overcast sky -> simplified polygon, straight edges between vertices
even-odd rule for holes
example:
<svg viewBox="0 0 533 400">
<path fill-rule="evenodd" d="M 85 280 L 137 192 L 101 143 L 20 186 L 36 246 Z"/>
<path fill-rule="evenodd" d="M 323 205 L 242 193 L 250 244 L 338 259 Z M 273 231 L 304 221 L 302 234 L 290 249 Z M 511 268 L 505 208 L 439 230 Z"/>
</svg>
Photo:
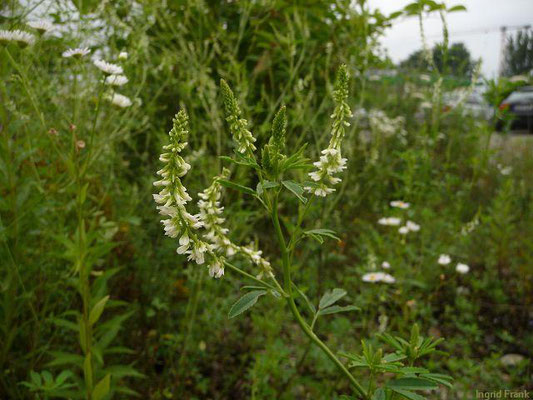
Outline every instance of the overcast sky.
<svg viewBox="0 0 533 400">
<path fill-rule="evenodd" d="M 448 14 L 448 23 L 450 34 L 450 43 L 463 42 L 470 51 L 474 59 L 483 58 L 482 73 L 489 78 L 497 74 L 499 62 L 500 42 L 500 26 L 533 25 L 533 0 L 448 0 L 448 6 L 462 4 L 467 7 L 467 11 Z M 393 61 L 397 62 L 404 59 L 411 53 L 421 47 L 418 22 L 416 18 L 403 18 L 397 20 L 392 27 L 386 33 L 383 43 Z M 425 19 L 424 26 L 430 45 L 442 39 L 442 25 L 436 13 L 434 17 Z M 385 15 L 402 8 L 413 0 L 369 0 L 371 7 L 380 9 Z"/>
</svg>

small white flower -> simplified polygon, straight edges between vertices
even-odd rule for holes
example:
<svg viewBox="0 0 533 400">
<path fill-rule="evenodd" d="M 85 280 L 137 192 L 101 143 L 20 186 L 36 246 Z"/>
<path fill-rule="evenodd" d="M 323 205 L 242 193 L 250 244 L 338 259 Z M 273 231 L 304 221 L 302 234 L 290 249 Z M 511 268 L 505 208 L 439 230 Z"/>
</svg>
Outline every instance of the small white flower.
<svg viewBox="0 0 533 400">
<path fill-rule="evenodd" d="M 378 223 L 381 225 L 392 226 L 396 226 L 400 225 L 401 221 L 401 219 L 400 218 L 392 217 L 386 217 L 378 219 Z"/>
<path fill-rule="evenodd" d="M 71 48 L 67 50 L 62 53 L 62 57 L 67 58 L 73 57 L 76 58 L 80 58 L 90 53 L 92 51 L 86 47 L 83 48 Z"/>
<path fill-rule="evenodd" d="M 217 278 L 221 278 L 224 274 L 224 268 L 221 263 L 217 260 L 216 260 L 211 264 L 209 266 L 209 275 L 212 277 Z"/>
<path fill-rule="evenodd" d="M 456 267 L 456 271 L 461 274 L 465 274 L 469 272 L 470 268 L 467 264 L 462 263 L 458 263 Z"/>
<path fill-rule="evenodd" d="M 10 30 L 0 30 L 0 44 L 7 43 L 12 41 L 17 43 L 21 47 L 25 47 L 31 45 L 35 42 L 35 36 L 30 33 L 24 31 L 18 30 L 8 31 Z"/>
<path fill-rule="evenodd" d="M 121 108 L 125 108 L 131 106 L 132 104 L 131 100 L 126 96 L 116 93 L 115 92 L 112 96 L 108 97 L 108 100 L 113 104 Z"/>
<path fill-rule="evenodd" d="M 382 267 L 382 268 L 386 269 L 390 269 L 391 266 L 389 262 L 388 261 L 384 261 L 384 263 L 383 261 L 381 265 Z"/>
<path fill-rule="evenodd" d="M 505 176 L 510 175 L 512 172 L 513 168 L 510 166 L 504 166 L 500 164 L 497 164 L 497 167 L 501 174 Z"/>
<path fill-rule="evenodd" d="M 118 86 L 122 86 L 127 83 L 128 83 L 128 79 L 126 76 L 122 75 L 110 75 L 106 77 L 105 82 L 108 85 Z"/>
<path fill-rule="evenodd" d="M 445 254 L 441 254 L 438 259 L 438 264 L 443 265 L 447 265 L 451 262 L 451 258 L 449 255 Z"/>
<path fill-rule="evenodd" d="M 45 20 L 38 20 L 36 21 L 28 21 L 27 25 L 36 30 L 41 34 L 47 33 L 48 32 L 54 29 L 54 25 L 51 23 Z"/>
<path fill-rule="evenodd" d="M 407 226 L 403 226 L 401 227 L 400 227 L 398 231 L 400 234 L 405 235 L 408 233 L 409 233 L 409 228 Z"/>
<path fill-rule="evenodd" d="M 410 207 L 410 203 L 405 202 L 403 201 L 397 200 L 395 201 L 391 201 L 390 204 L 393 208 L 394 207 L 402 209 L 406 209 Z"/>
<path fill-rule="evenodd" d="M 118 58 L 118 59 L 123 60 L 129 59 L 128 58 L 128 53 L 124 51 L 123 51 L 119 53 Z"/>
<path fill-rule="evenodd" d="M 377 283 L 375 282 L 393 283 L 396 281 L 394 277 L 389 274 L 382 272 L 374 272 L 370 273 L 367 273 L 363 275 L 362 279 L 364 282 Z"/>
<path fill-rule="evenodd" d="M 105 61 L 97 59 L 93 62 L 95 66 L 105 73 L 111 75 L 119 75 L 123 74 L 123 68 L 120 66 L 115 64 L 109 63 Z"/>
<path fill-rule="evenodd" d="M 417 224 L 411 221 L 407 221 L 406 224 L 407 229 L 410 231 L 416 232 L 420 230 L 420 225 Z"/>
</svg>

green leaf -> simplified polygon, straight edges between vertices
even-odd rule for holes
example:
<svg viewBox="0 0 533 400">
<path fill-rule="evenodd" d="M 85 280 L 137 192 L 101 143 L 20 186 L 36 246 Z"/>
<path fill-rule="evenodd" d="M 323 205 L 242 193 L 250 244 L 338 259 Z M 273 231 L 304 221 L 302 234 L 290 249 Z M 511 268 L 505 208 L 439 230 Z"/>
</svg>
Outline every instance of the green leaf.
<svg viewBox="0 0 533 400">
<path fill-rule="evenodd" d="M 257 194 L 260 195 L 265 191 L 263 190 L 265 190 L 277 187 L 279 186 L 279 183 L 275 182 L 270 182 L 272 181 L 265 180 L 265 181 L 258 183 L 256 190 Z"/>
<path fill-rule="evenodd" d="M 463 11 L 467 11 L 467 8 L 463 5 L 457 5 L 447 9 L 447 12 L 454 12 Z"/>
<path fill-rule="evenodd" d="M 282 181 L 283 186 L 284 186 L 296 196 L 301 202 L 305 204 L 308 200 L 306 198 L 302 196 L 304 192 L 304 191 L 303 187 L 299 184 L 293 181 Z"/>
<path fill-rule="evenodd" d="M 391 389 L 412 390 L 431 390 L 439 388 L 435 383 L 425 379 L 413 377 L 407 378 L 401 378 L 387 382 L 386 386 Z"/>
<path fill-rule="evenodd" d="M 82 366 L 83 362 L 83 356 L 77 354 L 62 352 L 50 352 L 50 353 L 54 359 L 45 365 L 49 367 L 64 365 L 71 365 Z"/>
<path fill-rule="evenodd" d="M 334 231 L 329 229 L 313 229 L 304 232 L 304 235 L 315 236 L 315 235 L 328 237 L 338 241 L 342 240 L 340 238 L 336 236 Z"/>
<path fill-rule="evenodd" d="M 89 323 L 90 325 L 94 325 L 98 320 L 103 312 L 106 304 L 109 299 L 109 296 L 105 296 L 94 305 L 90 312 L 89 319 Z"/>
<path fill-rule="evenodd" d="M 248 293 L 243 296 L 235 303 L 234 303 L 229 312 L 228 317 L 232 318 L 242 313 L 253 306 L 257 301 L 260 296 L 266 294 L 266 290 L 259 290 L 253 291 Z"/>
<path fill-rule="evenodd" d="M 110 387 L 110 374 L 107 374 L 103 379 L 98 382 L 94 388 L 93 393 L 93 400 L 101 400 L 109 393 Z"/>
<path fill-rule="evenodd" d="M 37 373 L 34 371 L 30 371 L 30 376 L 32 381 L 36 386 L 40 387 L 41 385 L 41 376 Z"/>
<path fill-rule="evenodd" d="M 297 285 L 293 283 L 294 288 L 295 288 L 300 295 L 304 299 L 306 303 L 313 315 L 317 312 L 316 308 L 313 304 L 305 294 Z"/>
<path fill-rule="evenodd" d="M 372 400 L 386 400 L 386 394 L 384 390 L 380 388 L 378 388 L 375 392 L 372 398 Z"/>
<path fill-rule="evenodd" d="M 240 191 L 247 194 L 254 195 L 257 193 L 252 189 L 248 187 L 241 185 L 231 181 L 223 179 L 219 179 L 218 182 L 223 186 Z"/>
<path fill-rule="evenodd" d="M 54 318 L 50 320 L 53 323 L 58 326 L 66 328 L 76 332 L 78 331 L 78 325 L 75 323 L 64 319 L 58 318 Z"/>
<path fill-rule="evenodd" d="M 327 315 L 337 313 L 353 311 L 359 311 L 360 309 L 361 308 L 352 305 L 346 306 L 342 306 L 334 305 L 329 307 L 322 309 L 317 313 L 320 315 Z"/>
<path fill-rule="evenodd" d="M 323 309 L 331 305 L 332 305 L 347 294 L 347 293 L 344 289 L 336 288 L 331 291 L 327 291 L 322 297 L 320 300 L 319 305 L 319 309 Z"/>
<path fill-rule="evenodd" d="M 391 388 L 391 390 L 401 395 L 410 400 L 426 400 L 426 398 L 417 394 L 406 390 L 400 389 Z"/>
<path fill-rule="evenodd" d="M 120 379 L 126 377 L 143 378 L 147 377 L 138 371 L 130 365 L 116 365 L 110 366 L 105 368 L 105 371 L 109 373 L 116 379 Z"/>
<path fill-rule="evenodd" d="M 424 374 L 419 375 L 424 378 L 439 384 L 441 384 L 450 388 L 453 386 L 451 382 L 449 382 L 453 380 L 452 376 L 441 374 L 426 373 Z"/>
</svg>

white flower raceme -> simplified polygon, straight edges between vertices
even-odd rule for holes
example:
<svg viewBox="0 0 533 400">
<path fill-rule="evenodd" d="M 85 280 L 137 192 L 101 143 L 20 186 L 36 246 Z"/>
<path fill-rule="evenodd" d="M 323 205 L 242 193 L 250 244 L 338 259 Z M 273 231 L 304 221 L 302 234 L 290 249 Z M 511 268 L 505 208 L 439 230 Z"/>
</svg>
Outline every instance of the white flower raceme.
<svg viewBox="0 0 533 400">
<path fill-rule="evenodd" d="M 28 21 L 27 25 L 36 30 L 41 34 L 43 34 L 51 31 L 54 29 L 54 25 L 48 21 L 44 20 L 37 20 L 35 21 Z"/>
<path fill-rule="evenodd" d="M 395 278 L 389 274 L 382 272 L 370 272 L 372 273 L 367 273 L 363 275 L 362 280 L 365 282 L 375 283 L 380 282 L 388 283 L 391 284 L 396 282 Z"/>
<path fill-rule="evenodd" d="M 383 217 L 378 220 L 378 224 L 382 225 L 391 226 L 396 226 L 400 225 L 401 221 L 401 219 L 400 218 L 392 217 Z"/>
<path fill-rule="evenodd" d="M 391 201 L 390 204 L 393 208 L 394 207 L 402 209 L 406 209 L 410 207 L 410 203 L 405 202 L 403 201 L 397 200 L 395 201 Z"/>
<path fill-rule="evenodd" d="M 207 260 L 210 276 L 221 277 L 224 273 L 222 257 L 215 254 L 212 250 L 212 246 L 201 239 L 197 231 L 203 224 L 199 215 L 191 215 L 186 208 L 187 201 L 192 200 L 180 179 L 190 170 L 190 165 L 186 163 L 180 154 L 187 145 L 186 139 L 188 134 L 188 116 L 182 109 L 173 120 L 173 127 L 169 133 L 170 141 L 168 145 L 163 146 L 164 152 L 159 159 L 166 165 L 156 173 L 162 178 L 155 182 L 153 186 L 162 187 L 161 191 L 153 196 L 158 206 L 159 213 L 168 218 L 162 220 L 166 234 L 173 238 L 179 237 L 179 246 L 177 250 L 177 254 L 187 254 L 189 259 L 199 264 L 204 264 Z"/>
<path fill-rule="evenodd" d="M 256 140 L 248 129 L 247 127 L 248 123 L 246 119 L 241 118 L 241 111 L 233 93 L 227 83 L 223 80 L 221 80 L 221 86 L 225 109 L 227 115 L 226 119 L 228 123 L 235 143 L 236 143 L 238 152 L 243 154 L 248 153 L 250 156 L 256 149 L 255 145 L 253 144 Z"/>
<path fill-rule="evenodd" d="M 461 274 L 465 274 L 469 272 L 470 268 L 467 264 L 462 263 L 458 263 L 456 267 L 456 271 Z"/>
<path fill-rule="evenodd" d="M 332 186 L 340 182 L 340 178 L 333 176 L 343 171 L 346 167 L 347 158 L 342 158 L 341 151 L 341 146 L 345 131 L 346 126 L 350 125 L 347 119 L 352 117 L 352 113 L 346 101 L 348 94 L 348 83 L 349 79 L 346 66 L 342 65 L 339 70 L 333 96 L 335 101 L 335 108 L 331 117 L 333 120 L 331 131 L 331 138 L 327 148 L 322 150 L 320 160 L 312 164 L 316 167 L 316 170 L 308 174 L 314 184 L 307 186 L 303 189 L 314 195 L 324 197 L 336 191 Z"/>
<path fill-rule="evenodd" d="M 272 269 L 270 263 L 265 259 L 261 257 L 262 252 L 255 250 L 251 247 L 241 246 L 236 245 L 229 239 L 228 234 L 229 230 L 221 225 L 226 221 L 222 216 L 224 207 L 220 207 L 221 189 L 220 179 L 227 179 L 229 175 L 229 170 L 224 169 L 221 175 L 214 178 L 212 184 L 205 190 L 199 194 L 200 199 L 198 205 L 200 212 L 200 219 L 204 227 L 208 232 L 202 236 L 211 244 L 213 251 L 218 251 L 229 257 L 239 254 L 245 255 L 255 264 L 261 269 L 260 276 L 264 274 L 272 276 Z"/>
<path fill-rule="evenodd" d="M 123 68 L 120 66 L 115 64 L 109 63 L 105 61 L 97 59 L 93 61 L 93 64 L 98 68 L 105 73 L 109 75 L 119 75 L 123 74 Z"/>
<path fill-rule="evenodd" d="M 390 269 L 391 266 L 389 262 L 388 261 L 384 261 L 384 263 L 383 261 L 381 265 L 382 267 L 382 268 L 386 269 Z"/>
<path fill-rule="evenodd" d="M 449 255 L 445 254 L 441 254 L 438 259 L 438 264 L 443 265 L 447 265 L 451 262 L 451 258 Z"/>
<path fill-rule="evenodd" d="M 67 50 L 62 53 L 62 57 L 67 58 L 72 58 L 70 57 L 76 58 L 80 58 L 90 53 L 91 51 L 89 48 L 85 47 L 83 48 L 72 48 Z"/>
<path fill-rule="evenodd" d="M 6 44 L 10 42 L 15 42 L 21 47 L 25 47 L 31 45 L 35 42 L 35 36 L 30 33 L 24 31 L 18 30 L 0 30 L 0 44 Z"/>
<path fill-rule="evenodd" d="M 409 233 L 409 228 L 407 226 L 403 226 L 399 228 L 398 231 L 400 234 L 405 235 Z"/>
<path fill-rule="evenodd" d="M 124 51 L 123 51 L 119 53 L 118 58 L 118 59 L 123 60 L 129 59 L 128 58 L 128 53 Z"/>
<path fill-rule="evenodd" d="M 132 101 L 126 96 L 117 93 L 113 93 L 112 95 L 107 97 L 110 102 L 115 105 L 121 108 L 125 108 L 130 106 L 132 105 Z"/>
<path fill-rule="evenodd" d="M 127 83 L 129 81 L 127 77 L 123 75 L 110 75 L 106 77 L 105 82 L 108 85 L 118 86 L 122 86 Z"/>
</svg>

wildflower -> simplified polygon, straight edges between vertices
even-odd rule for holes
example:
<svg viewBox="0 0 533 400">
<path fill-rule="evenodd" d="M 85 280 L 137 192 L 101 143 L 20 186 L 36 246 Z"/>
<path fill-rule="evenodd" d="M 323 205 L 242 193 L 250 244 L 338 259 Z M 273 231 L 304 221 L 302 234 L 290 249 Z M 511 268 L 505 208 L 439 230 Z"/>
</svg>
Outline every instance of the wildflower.
<svg viewBox="0 0 533 400">
<path fill-rule="evenodd" d="M 260 276 L 264 273 L 272 276 L 272 269 L 270 263 L 265 259 L 261 257 L 262 252 L 255 250 L 251 247 L 239 246 L 235 244 L 229 239 L 228 235 L 229 229 L 221 227 L 225 220 L 222 216 L 224 207 L 220 207 L 221 189 L 220 179 L 227 179 L 229 175 L 229 170 L 224 169 L 221 175 L 214 178 L 212 184 L 205 190 L 199 194 L 200 199 L 198 202 L 200 220 L 207 231 L 203 236 L 211 245 L 212 250 L 220 252 L 228 257 L 230 257 L 239 253 L 245 255 L 255 264 L 260 267 L 261 271 Z"/>
<path fill-rule="evenodd" d="M 371 273 L 366 273 L 362 278 L 363 281 L 366 282 L 374 283 L 379 282 L 389 283 L 390 284 L 395 283 L 395 278 L 389 274 L 382 272 L 373 272 Z"/>
<path fill-rule="evenodd" d="M 245 153 L 252 154 L 256 149 L 253 143 L 256 141 L 252 134 L 247 128 L 248 123 L 246 119 L 241 118 L 241 111 L 232 91 L 226 82 L 222 78 L 221 83 L 222 94 L 227 117 L 226 120 L 228 123 L 239 153 Z"/>
<path fill-rule="evenodd" d="M 409 233 L 409 228 L 407 226 L 403 226 L 401 227 L 400 227 L 398 231 L 400 234 L 405 235 L 408 233 Z"/>
<path fill-rule="evenodd" d="M 70 57 L 76 58 L 80 58 L 90 53 L 92 51 L 86 47 L 82 48 L 71 48 L 67 50 L 62 53 L 62 57 L 67 58 L 72 58 Z"/>
<path fill-rule="evenodd" d="M 24 31 L 18 30 L 8 31 L 10 30 L 0 30 L 0 44 L 7 44 L 10 42 L 15 42 L 22 48 L 27 47 L 25 46 L 32 45 L 35 41 L 35 36 L 30 33 Z"/>
<path fill-rule="evenodd" d="M 451 262 L 451 258 L 449 255 L 445 254 L 441 254 L 438 259 L 438 264 L 443 265 L 447 265 Z"/>
<path fill-rule="evenodd" d="M 106 77 L 105 82 L 108 85 L 118 86 L 122 86 L 127 83 L 128 83 L 128 79 L 126 76 L 122 75 L 110 75 Z"/>
<path fill-rule="evenodd" d="M 48 32 L 54 29 L 54 25 L 51 23 L 45 20 L 38 20 L 36 21 L 30 21 L 26 24 L 37 31 L 41 35 Z"/>
<path fill-rule="evenodd" d="M 76 146 L 77 150 L 81 150 L 81 149 L 85 148 L 86 145 L 84 141 L 83 140 L 80 140 L 76 141 Z"/>
<path fill-rule="evenodd" d="M 340 178 L 333 176 L 343 171 L 346 167 L 347 158 L 342 158 L 341 151 L 341 146 L 345 131 L 345 127 L 350 125 L 347 119 L 352 117 L 352 113 L 346 101 L 348 94 L 348 83 L 349 79 L 346 66 L 342 65 L 339 69 L 333 95 L 336 106 L 331 117 L 333 120 L 331 131 L 331 138 L 328 147 L 321 152 L 322 155 L 319 161 L 312 163 L 317 169 L 307 175 L 316 183 L 312 186 L 306 186 L 304 189 L 317 196 L 325 197 L 329 194 L 333 193 L 336 189 L 329 187 L 340 182 Z"/>
<path fill-rule="evenodd" d="M 406 226 L 409 231 L 416 232 L 420 230 L 420 225 L 417 224 L 411 221 L 407 221 L 406 224 Z"/>
<path fill-rule="evenodd" d="M 401 221 L 401 219 L 400 218 L 392 217 L 383 217 L 385 218 L 381 218 L 378 220 L 378 224 L 382 225 L 391 226 L 396 226 L 400 225 Z"/>
<path fill-rule="evenodd" d="M 94 60 L 93 64 L 98 68 L 105 73 L 109 75 L 119 75 L 123 74 L 123 68 L 120 66 L 115 64 L 109 63 L 105 61 L 97 59 L 98 60 Z"/>
<path fill-rule="evenodd" d="M 513 168 L 510 166 L 504 166 L 500 164 L 497 164 L 497 167 L 501 174 L 505 176 L 510 175 L 512 172 Z"/>
<path fill-rule="evenodd" d="M 160 214 L 166 217 L 162 222 L 166 235 L 175 238 L 179 236 L 179 246 L 176 253 L 188 255 L 188 259 L 200 265 L 206 263 L 206 257 L 210 276 L 220 277 L 224 274 L 223 263 L 223 258 L 213 253 L 212 246 L 201 239 L 196 231 L 204 225 L 199 216 L 190 214 L 186 208 L 187 201 L 192 200 L 180 179 L 189 171 L 190 165 L 186 163 L 180 154 L 187 145 L 186 139 L 188 134 L 188 116 L 182 109 L 173 120 L 173 127 L 169 133 L 170 141 L 168 145 L 163 146 L 164 152 L 159 159 L 166 165 L 156 173 L 162 178 L 154 183 L 154 186 L 162 187 L 161 191 L 153 196 Z"/>
<path fill-rule="evenodd" d="M 462 263 L 458 263 L 456 267 L 456 270 L 458 273 L 465 274 L 469 272 L 470 268 L 467 264 Z"/>
<path fill-rule="evenodd" d="M 410 207 L 410 203 L 405 202 L 398 200 L 396 201 L 392 201 L 390 202 L 390 206 L 402 209 L 406 209 Z"/>
<path fill-rule="evenodd" d="M 112 96 L 107 97 L 110 102 L 115 105 L 121 108 L 125 108 L 130 106 L 132 105 L 132 101 L 126 96 L 117 93 L 113 93 Z"/>
<path fill-rule="evenodd" d="M 118 58 L 118 59 L 123 60 L 129 59 L 128 58 L 128 53 L 124 51 L 123 51 L 119 53 Z"/>
<path fill-rule="evenodd" d="M 382 268 L 386 269 L 390 269 L 391 266 L 389 262 L 388 261 L 384 261 L 384 263 L 383 261 L 381 265 L 382 267 Z"/>
</svg>

